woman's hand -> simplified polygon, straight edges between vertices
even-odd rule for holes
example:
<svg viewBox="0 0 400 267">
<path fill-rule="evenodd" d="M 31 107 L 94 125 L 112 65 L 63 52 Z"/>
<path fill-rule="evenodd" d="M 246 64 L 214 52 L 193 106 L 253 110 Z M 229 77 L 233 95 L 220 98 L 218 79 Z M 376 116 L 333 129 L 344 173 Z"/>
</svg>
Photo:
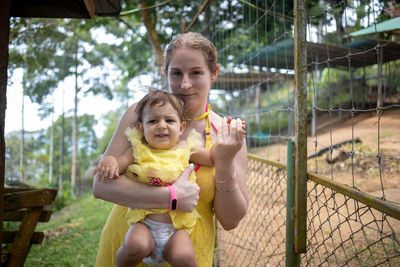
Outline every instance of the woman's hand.
<svg viewBox="0 0 400 267">
<path fill-rule="evenodd" d="M 217 162 L 221 160 L 232 161 L 238 152 L 242 148 L 245 138 L 245 122 L 239 119 L 233 119 L 230 117 L 226 118 L 221 118 L 220 128 L 217 134 L 216 142 L 212 147 L 210 151 L 213 162 Z"/>
<path fill-rule="evenodd" d="M 184 171 L 179 178 L 175 181 L 173 185 L 175 189 L 178 198 L 176 211 L 185 212 L 192 212 L 197 205 L 199 198 L 199 194 L 200 190 L 199 186 L 195 183 L 189 181 L 189 177 L 192 172 L 194 167 L 191 163 Z"/>
</svg>

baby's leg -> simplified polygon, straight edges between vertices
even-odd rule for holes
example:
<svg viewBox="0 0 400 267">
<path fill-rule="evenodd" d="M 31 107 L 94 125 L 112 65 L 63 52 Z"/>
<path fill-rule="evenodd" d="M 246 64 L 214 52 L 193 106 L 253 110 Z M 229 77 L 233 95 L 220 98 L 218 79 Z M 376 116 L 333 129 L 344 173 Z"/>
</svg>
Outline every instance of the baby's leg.
<svg viewBox="0 0 400 267">
<path fill-rule="evenodd" d="M 150 255 L 153 251 L 155 247 L 154 240 L 147 226 L 141 223 L 136 223 L 131 225 L 127 233 L 126 233 L 123 246 L 118 249 L 116 256 L 116 267 L 130 267 L 137 264 L 142 261 L 142 259 Z"/>
<path fill-rule="evenodd" d="M 166 245 L 164 251 L 164 258 L 174 267 L 196 267 L 197 265 L 195 258 L 194 246 L 187 231 L 183 230 L 177 230 L 170 239 Z"/>
</svg>

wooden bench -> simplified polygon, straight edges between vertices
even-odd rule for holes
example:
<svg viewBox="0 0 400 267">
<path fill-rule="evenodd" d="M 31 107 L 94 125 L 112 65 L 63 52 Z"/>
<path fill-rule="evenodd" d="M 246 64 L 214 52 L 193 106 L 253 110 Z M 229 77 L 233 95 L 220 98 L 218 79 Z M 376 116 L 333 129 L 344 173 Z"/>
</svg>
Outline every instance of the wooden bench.
<svg viewBox="0 0 400 267">
<path fill-rule="evenodd" d="M 38 222 L 48 222 L 51 216 L 51 212 L 48 207 L 54 200 L 57 193 L 57 189 L 33 189 L 11 188 L 4 188 L 4 193 L 3 197 L 4 201 L 3 222 L 21 222 L 18 227 L 18 231 L 9 231 L 3 227 L 2 238 L 3 245 L 1 259 L 1 266 L 23 266 L 24 264 L 32 244 L 40 244 L 44 238 L 44 232 L 35 232 L 35 229 Z"/>
</svg>

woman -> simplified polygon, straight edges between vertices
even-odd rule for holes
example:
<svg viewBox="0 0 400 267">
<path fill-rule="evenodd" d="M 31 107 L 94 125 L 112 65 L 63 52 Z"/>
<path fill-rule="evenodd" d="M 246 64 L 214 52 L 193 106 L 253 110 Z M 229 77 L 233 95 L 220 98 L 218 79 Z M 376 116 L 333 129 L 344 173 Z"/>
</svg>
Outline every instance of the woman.
<svg viewBox="0 0 400 267">
<path fill-rule="evenodd" d="M 212 151 L 214 162 L 214 167 L 201 166 L 197 173 L 197 184 L 190 183 L 188 179 L 193 167 L 188 167 L 174 184 L 177 197 L 176 211 L 191 212 L 195 207 L 201 216 L 198 220 L 191 236 L 195 248 L 196 260 L 199 267 L 211 267 L 212 263 L 215 236 L 214 215 L 225 230 L 234 229 L 247 212 L 248 200 L 248 194 L 246 184 L 247 150 L 243 135 L 242 123 L 240 119 L 222 118 L 209 109 L 207 100 L 211 85 L 218 77 L 219 68 L 216 49 L 212 43 L 200 34 L 194 33 L 186 33 L 172 40 L 166 50 L 166 71 L 170 90 L 184 101 L 186 118 L 188 123 L 183 134 L 180 138 L 186 139 L 189 132 L 194 129 L 203 135 L 203 145 Z M 96 265 L 110 267 L 115 265 L 115 253 L 122 244 L 124 235 L 129 227 L 126 223 L 125 216 L 127 207 L 148 209 L 153 208 L 169 209 L 170 201 L 170 193 L 168 188 L 160 187 L 155 194 L 153 187 L 137 183 L 123 175 L 117 179 L 105 182 L 94 179 L 93 190 L 94 197 L 116 203 L 104 227 L 100 242 Z M 134 111 L 135 104 L 125 112 L 104 155 L 120 156 L 130 145 L 124 134 L 126 128 L 137 120 L 137 115 Z"/>
</svg>

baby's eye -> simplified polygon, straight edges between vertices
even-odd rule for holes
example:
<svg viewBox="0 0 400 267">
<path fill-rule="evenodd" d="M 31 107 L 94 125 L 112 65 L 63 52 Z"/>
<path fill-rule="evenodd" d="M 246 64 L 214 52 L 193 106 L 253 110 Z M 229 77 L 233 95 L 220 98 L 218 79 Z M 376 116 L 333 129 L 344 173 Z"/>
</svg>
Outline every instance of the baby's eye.
<svg viewBox="0 0 400 267">
<path fill-rule="evenodd" d="M 148 123 L 152 124 L 157 122 L 157 121 L 153 119 L 154 120 L 149 120 Z"/>
<path fill-rule="evenodd" d="M 167 121 L 166 119 L 167 123 L 172 123 L 176 121 L 173 119 L 167 119 Z"/>
</svg>

